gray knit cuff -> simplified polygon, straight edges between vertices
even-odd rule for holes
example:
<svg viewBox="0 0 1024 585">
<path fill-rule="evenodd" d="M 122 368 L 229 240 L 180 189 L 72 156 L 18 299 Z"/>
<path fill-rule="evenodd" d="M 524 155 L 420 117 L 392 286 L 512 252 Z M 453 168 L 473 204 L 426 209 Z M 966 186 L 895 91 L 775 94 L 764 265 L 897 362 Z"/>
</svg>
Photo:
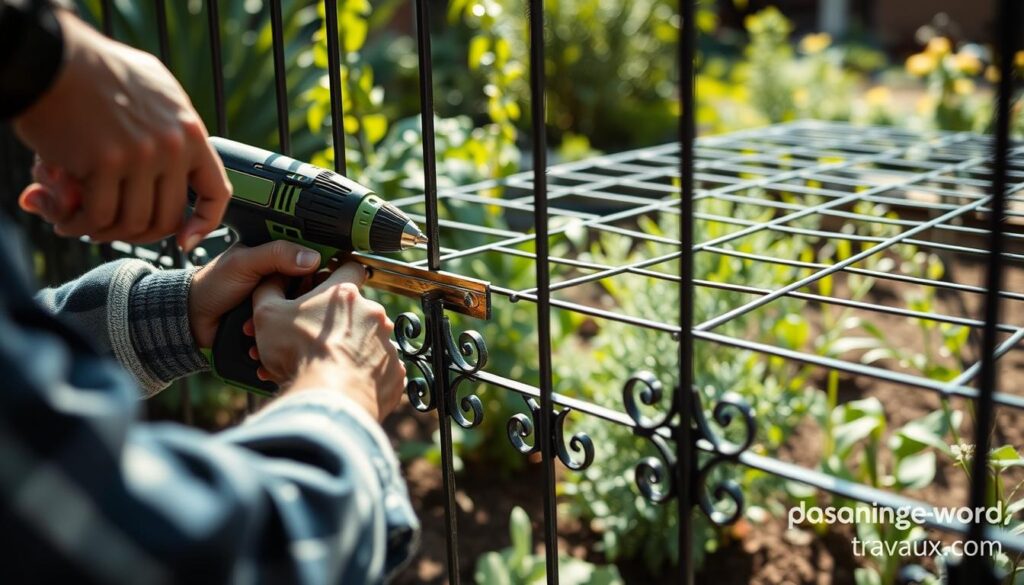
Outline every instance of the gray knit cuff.
<svg viewBox="0 0 1024 585">
<path fill-rule="evenodd" d="M 140 365 L 145 371 L 145 378 L 137 376 L 147 396 L 154 394 L 165 387 L 173 380 L 207 369 L 209 365 L 195 344 L 189 321 L 188 305 L 189 289 L 196 269 L 179 270 L 158 270 L 139 279 L 131 289 L 128 306 L 128 320 L 131 342 Z"/>
</svg>

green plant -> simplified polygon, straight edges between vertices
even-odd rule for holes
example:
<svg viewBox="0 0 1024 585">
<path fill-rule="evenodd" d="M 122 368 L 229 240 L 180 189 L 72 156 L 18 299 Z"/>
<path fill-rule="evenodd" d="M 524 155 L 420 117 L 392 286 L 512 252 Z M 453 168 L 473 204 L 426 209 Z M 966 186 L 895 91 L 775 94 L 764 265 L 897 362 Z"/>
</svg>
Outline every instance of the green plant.
<svg viewBox="0 0 1024 585">
<path fill-rule="evenodd" d="M 981 75 L 985 68 L 978 51 L 966 46 L 955 52 L 950 39 L 940 36 L 935 36 L 929 40 L 924 50 L 909 57 L 906 62 L 906 70 L 912 76 L 925 78 L 927 83 L 927 94 L 918 101 L 918 112 L 930 126 L 946 130 L 981 130 L 991 115 L 976 94 L 975 79 Z"/>
<path fill-rule="evenodd" d="M 502 551 L 485 553 L 478 558 L 474 577 L 476 583 L 490 585 L 538 585 L 546 582 L 545 556 L 533 553 L 531 522 L 522 508 L 514 507 L 510 515 L 510 525 L 509 529 L 512 546 Z M 583 560 L 561 555 L 558 560 L 559 570 L 559 581 L 568 585 L 617 585 L 623 583 L 615 566 L 596 566 Z"/>
<path fill-rule="evenodd" d="M 627 429 L 588 417 L 578 417 L 577 427 L 592 436 L 595 448 L 594 464 L 583 473 L 567 475 L 561 486 L 569 512 L 590 523 L 602 536 L 601 551 L 610 559 L 641 558 L 653 572 L 677 559 L 674 500 L 663 506 L 649 502 L 636 490 L 634 468 L 643 457 L 657 454 L 646 440 L 636 437 Z M 758 420 L 752 452 L 774 454 L 801 421 L 823 407 L 823 398 L 797 364 L 779 359 L 766 360 L 752 353 L 700 342 L 695 346 L 695 385 L 700 389 L 703 405 L 710 408 L 727 390 L 739 393 L 753 407 Z M 649 370 L 669 389 L 677 377 L 677 343 L 666 333 L 610 321 L 601 323 L 598 333 L 581 348 L 579 343 L 565 346 L 556 359 L 557 391 L 578 394 L 601 405 L 622 410 L 622 384 L 637 370 Z M 760 341 L 797 349 L 810 343 L 811 328 L 799 311 L 800 301 L 784 297 L 764 308 L 721 325 L 716 331 L 738 337 L 755 330 Z M 666 320 L 666 307 L 678 307 L 678 288 L 671 282 L 625 275 L 600 282 L 619 313 L 659 321 Z M 721 255 L 701 254 L 696 257 L 695 275 L 708 281 L 775 289 L 796 279 L 796 268 Z M 605 235 L 579 257 L 604 265 L 619 266 L 667 252 L 667 245 L 649 242 L 633 248 L 627 239 Z M 750 510 L 782 510 L 782 480 L 754 469 L 730 468 L 747 496 Z M 805 241 L 763 231 L 735 243 L 735 250 L 781 257 L 799 256 Z M 701 286 L 695 292 L 695 324 L 749 300 L 747 294 Z M 771 211 L 751 211 L 752 207 L 719 200 L 701 200 L 702 213 L 762 222 Z M 728 533 L 713 528 L 698 514 L 695 559 L 716 548 Z M 661 228 L 650 218 L 641 218 L 638 226 L 649 235 L 671 239 L 677 234 L 674 221 Z M 697 236 L 702 242 L 723 234 L 727 225 L 712 220 L 697 223 Z M 737 428 L 715 429 L 727 438 L 738 441 Z M 670 261 L 657 269 L 673 275 L 678 264 Z M 750 190 L 750 197 L 768 197 L 762 190 Z M 587 360 L 572 358 L 583 350 L 592 358 Z"/>
</svg>

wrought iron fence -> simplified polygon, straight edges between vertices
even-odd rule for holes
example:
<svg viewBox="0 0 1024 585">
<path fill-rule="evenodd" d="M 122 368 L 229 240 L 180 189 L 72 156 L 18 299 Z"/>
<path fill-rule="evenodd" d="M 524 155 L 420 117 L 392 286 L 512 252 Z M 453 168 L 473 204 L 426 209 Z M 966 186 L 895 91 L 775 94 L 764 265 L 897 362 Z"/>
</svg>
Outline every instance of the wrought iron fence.
<svg viewBox="0 0 1024 585">
<path fill-rule="evenodd" d="M 545 134 L 544 10 L 542 0 L 529 0 L 532 170 L 500 180 L 441 190 L 437 186 L 429 0 L 414 0 L 426 193 L 394 201 L 424 225 L 431 242 L 404 259 L 434 271 L 461 259 L 525 258 L 535 263 L 536 285 L 525 289 L 492 282 L 492 292 L 505 302 L 536 305 L 540 383 L 535 386 L 488 370 L 486 340 L 472 331 L 455 334 L 443 301 L 429 296 L 422 299 L 422 318 L 411 312 L 398 317 L 396 336 L 404 356 L 422 376 L 409 385 L 408 396 L 417 411 L 435 411 L 439 423 L 449 581 L 460 582 L 452 424 L 471 430 L 484 416 L 479 396 L 459 389 L 467 381 L 522 395 L 524 411 L 507 420 L 508 439 L 524 455 L 539 453 L 543 465 L 544 535 L 548 583 L 559 583 L 555 464 L 577 473 L 592 464 L 595 446 L 585 433 L 566 434 L 570 412 L 626 428 L 649 441 L 656 455 L 636 462 L 636 486 L 649 501 L 678 501 L 679 582 L 693 582 L 694 507 L 719 526 L 733 521 L 743 512 L 744 496 L 737 484 L 712 473 L 722 465 L 746 466 L 848 499 L 888 507 L 926 508 L 925 502 L 752 452 L 758 422 L 749 404 L 725 387 L 710 395 L 694 385 L 696 343 L 736 348 L 762 359 L 781 359 L 917 391 L 974 401 L 976 454 L 988 454 L 996 408 L 1024 409 L 1021 394 L 999 390 L 998 359 L 1017 348 L 1024 335 L 1024 323 L 1008 323 L 999 305 L 1024 301 L 1024 294 L 1004 287 L 1004 268 L 1024 263 L 1024 234 L 1007 227 L 1024 212 L 1006 209 L 1024 192 L 1024 146 L 1011 143 L 1009 131 L 1013 56 L 1020 44 L 1021 2 L 998 0 L 997 62 L 1001 68 L 993 137 L 964 133 L 931 133 L 808 121 L 697 139 L 694 116 L 695 2 L 680 2 L 679 142 L 554 166 L 548 165 Z M 768 308 L 782 297 L 813 305 L 851 308 L 867 315 L 893 315 L 968 328 L 979 334 L 977 359 L 956 378 L 941 382 L 925 375 L 763 342 L 717 331 L 733 320 Z M 622 411 L 553 390 L 551 311 L 571 312 L 664 333 L 678 342 L 678 378 L 671 387 L 642 370 L 622 382 Z M 840 273 L 981 297 L 983 312 L 978 316 L 885 304 L 809 287 Z M 580 300 L 577 293 L 598 282 L 627 277 L 677 286 L 679 303 L 657 319 Z M 868 262 L 907 246 L 986 262 L 984 282 L 972 283 L 882 269 Z M 605 264 L 573 254 L 552 254 L 573 229 L 651 245 L 659 251 L 620 264 Z M 773 288 L 696 277 L 694 259 L 702 256 L 791 269 L 793 281 Z M 773 256 L 743 243 L 762 233 L 852 244 L 861 250 L 833 262 Z M 286 155 L 290 149 L 281 0 L 269 0 L 279 148 Z M 217 134 L 228 135 L 219 0 L 205 0 Z M 977 520 L 968 524 L 928 517 L 925 525 L 975 541 L 996 540 L 1007 550 L 1024 552 L 1024 538 Z M 325 1 L 331 117 L 343 119 L 337 2 Z M 496 228 L 441 218 L 441 208 L 452 205 L 499 207 L 510 227 Z M 115 243 L 104 253 L 132 255 L 169 266 L 203 262 L 203 255 L 183 259 L 170 244 L 154 249 Z M 949 583 L 996 583 L 997 577 L 989 558 L 967 557 L 947 571 Z M 695 320 L 694 287 L 737 293 L 741 301 Z M 984 507 L 989 478 L 986 456 L 973 458 L 969 506 Z M 164 0 L 156 0 L 159 53 L 166 62 L 170 45 Z M 638 217 L 678 223 L 678 236 L 655 235 L 637 227 Z M 331 124 L 336 171 L 346 172 L 345 139 L 342 123 Z M 875 236 L 828 227 L 837 221 L 887 227 Z M 758 211 L 760 220 L 716 212 L 715 201 Z M 486 243 L 462 247 L 446 245 L 457 231 L 476 234 Z M 204 246 L 215 250 L 230 240 L 230 234 L 219 229 Z M 112 32 L 113 2 L 102 0 L 104 31 Z M 695 241 L 695 225 L 715 226 L 719 235 Z M 901 209 L 896 216 L 877 213 L 872 206 Z M 186 393 L 182 408 L 187 421 L 190 401 Z"/>
</svg>

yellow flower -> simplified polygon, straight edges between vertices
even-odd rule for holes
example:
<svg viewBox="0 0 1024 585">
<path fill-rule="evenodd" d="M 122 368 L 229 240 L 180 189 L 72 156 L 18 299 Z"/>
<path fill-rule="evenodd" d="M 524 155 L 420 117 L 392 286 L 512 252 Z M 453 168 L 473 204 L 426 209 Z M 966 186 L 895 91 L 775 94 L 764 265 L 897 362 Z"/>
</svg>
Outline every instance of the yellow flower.
<svg viewBox="0 0 1024 585">
<path fill-rule="evenodd" d="M 953 65 L 956 69 L 968 75 L 976 75 L 981 72 L 983 66 L 978 57 L 971 53 L 962 51 L 955 54 L 952 59 Z"/>
<path fill-rule="evenodd" d="M 799 46 L 801 51 L 806 54 L 816 54 L 821 52 L 828 48 L 832 42 L 832 37 L 827 33 L 819 33 L 806 35 L 801 41 Z"/>
<path fill-rule="evenodd" d="M 989 65 L 986 69 L 985 73 L 985 77 L 988 82 L 993 83 L 997 83 L 1000 79 L 1000 75 L 999 71 L 997 67 L 993 65 Z"/>
<path fill-rule="evenodd" d="M 912 55 L 908 58 L 905 65 L 908 72 L 912 75 L 920 77 L 928 76 L 937 66 L 937 59 L 931 54 L 927 52 L 923 52 Z"/>
<path fill-rule="evenodd" d="M 1024 69 L 1024 51 L 1018 51 L 1015 56 L 1015 64 L 1017 68 Z"/>
<path fill-rule="evenodd" d="M 891 99 L 891 92 L 886 86 L 874 86 L 865 93 L 866 102 L 871 106 L 878 107 L 886 105 Z"/>
<path fill-rule="evenodd" d="M 915 104 L 915 109 L 919 115 L 930 115 L 935 107 L 935 102 L 930 96 L 921 96 Z"/>
<path fill-rule="evenodd" d="M 799 107 L 805 107 L 809 105 L 810 99 L 810 95 L 809 91 L 805 88 L 799 88 L 794 91 L 793 96 L 794 103 Z"/>
<path fill-rule="evenodd" d="M 975 84 L 972 80 L 964 78 L 954 80 L 953 85 L 953 89 L 956 94 L 961 95 L 968 95 L 974 92 L 975 88 Z"/>
<path fill-rule="evenodd" d="M 928 43 L 925 50 L 926 52 L 935 56 L 942 56 L 951 52 L 952 48 L 950 40 L 945 37 L 933 37 Z"/>
</svg>

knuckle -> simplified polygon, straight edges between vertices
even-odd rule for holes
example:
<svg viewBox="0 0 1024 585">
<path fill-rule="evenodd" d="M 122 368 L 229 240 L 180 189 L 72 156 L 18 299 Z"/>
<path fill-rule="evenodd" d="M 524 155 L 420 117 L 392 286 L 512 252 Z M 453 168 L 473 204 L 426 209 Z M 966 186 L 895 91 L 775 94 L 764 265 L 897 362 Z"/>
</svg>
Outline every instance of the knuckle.
<svg viewBox="0 0 1024 585">
<path fill-rule="evenodd" d="M 161 236 L 167 234 L 175 230 L 178 226 L 180 222 L 180 218 L 177 214 L 169 213 L 159 214 L 155 221 L 154 226 L 154 231 L 158 232 Z"/>
<path fill-rule="evenodd" d="M 114 220 L 113 214 L 104 206 L 98 205 L 92 205 L 85 208 L 85 217 L 92 229 L 100 229 L 108 227 Z M 105 233 L 103 234 L 96 234 L 97 237 L 104 238 L 109 235 Z"/>
<path fill-rule="evenodd" d="M 200 119 L 195 115 L 190 113 L 181 117 L 181 127 L 185 137 L 189 141 L 197 142 L 200 141 L 205 141 L 206 137 L 205 129 Z"/>
<path fill-rule="evenodd" d="M 283 261 L 294 259 L 293 246 L 290 242 L 282 240 L 275 240 L 269 244 L 268 249 L 269 253 L 276 259 Z M 288 254 L 292 252 L 290 256 Z"/>
<path fill-rule="evenodd" d="M 166 155 L 170 157 L 177 157 L 183 152 L 185 144 L 185 138 L 183 132 L 177 129 L 170 129 L 163 131 L 160 135 L 159 140 L 161 148 Z"/>
<path fill-rule="evenodd" d="M 359 295 L 358 289 L 354 284 L 346 282 L 336 285 L 337 294 L 343 299 L 350 302 L 355 300 Z"/>
<path fill-rule="evenodd" d="M 253 318 L 254 324 L 257 328 L 273 319 L 277 309 L 276 304 L 267 300 L 263 300 L 263 301 L 255 303 L 253 309 Z"/>
<path fill-rule="evenodd" d="M 143 137 L 136 140 L 133 146 L 133 160 L 140 162 L 145 162 L 153 159 L 157 155 L 157 150 L 155 142 L 152 138 L 147 137 Z"/>
<path fill-rule="evenodd" d="M 99 163 L 108 168 L 117 169 L 122 168 L 126 163 L 126 154 L 124 150 L 117 146 L 110 146 L 103 150 L 99 155 Z"/>
</svg>

